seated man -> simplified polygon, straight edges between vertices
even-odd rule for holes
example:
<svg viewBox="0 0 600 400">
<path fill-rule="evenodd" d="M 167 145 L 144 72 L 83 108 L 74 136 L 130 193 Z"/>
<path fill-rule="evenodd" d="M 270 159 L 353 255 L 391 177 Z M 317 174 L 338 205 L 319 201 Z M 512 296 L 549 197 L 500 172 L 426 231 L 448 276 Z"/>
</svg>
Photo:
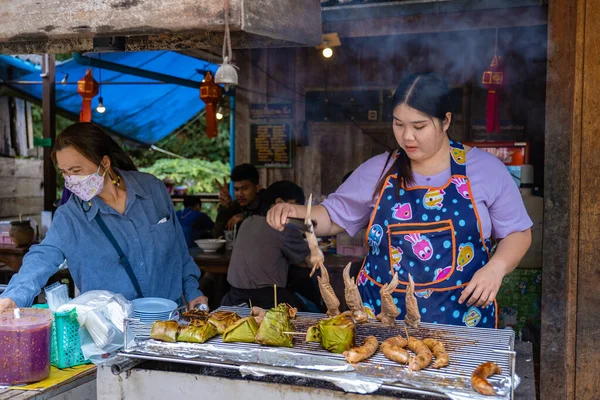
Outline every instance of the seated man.
<svg viewBox="0 0 600 400">
<path fill-rule="evenodd" d="M 261 216 L 249 216 L 241 226 L 238 232 L 228 271 L 227 279 L 232 288 L 220 304 L 232 306 L 251 302 L 253 306 L 259 306 L 267 309 L 274 306 L 274 294 L 273 285 L 277 284 L 277 303 L 287 303 L 301 310 L 305 309 L 302 302 L 292 291 L 286 289 L 289 265 L 303 262 L 309 254 L 309 249 L 300 231 L 286 227 L 282 233 L 267 225 L 266 216 L 268 209 L 276 203 L 287 202 L 291 204 L 304 204 L 305 198 L 303 191 L 300 187 L 289 181 L 280 181 L 272 184 L 265 192 L 262 198 Z"/>
<path fill-rule="evenodd" d="M 185 196 L 183 201 L 184 209 L 176 212 L 176 215 L 181 225 L 188 247 L 195 247 L 194 241 L 200 239 L 209 238 L 213 237 L 211 232 L 214 226 L 213 221 L 205 213 L 201 212 L 201 198 L 198 196 Z"/>
<path fill-rule="evenodd" d="M 215 181 L 219 187 L 220 191 L 219 196 L 219 208 L 213 232 L 213 237 L 218 238 L 224 236 L 224 230 L 233 230 L 234 226 L 239 225 L 248 216 L 258 214 L 260 195 L 265 190 L 260 190 L 258 169 L 250 164 L 241 164 L 234 168 L 230 177 L 233 182 L 235 201 L 232 200 L 229 193 L 229 186 L 227 182 L 220 183 Z"/>
</svg>

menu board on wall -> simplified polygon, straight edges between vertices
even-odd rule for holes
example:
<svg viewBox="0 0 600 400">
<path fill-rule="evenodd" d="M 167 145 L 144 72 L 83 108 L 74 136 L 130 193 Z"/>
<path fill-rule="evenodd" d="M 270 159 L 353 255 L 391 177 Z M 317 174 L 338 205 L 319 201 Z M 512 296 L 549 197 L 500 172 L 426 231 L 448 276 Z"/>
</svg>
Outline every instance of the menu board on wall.
<svg viewBox="0 0 600 400">
<path fill-rule="evenodd" d="M 286 123 L 276 124 L 250 124 L 250 139 L 251 143 L 250 150 L 250 160 L 253 165 L 257 167 L 284 168 L 288 168 L 292 167 L 292 145 L 290 125 Z"/>
<path fill-rule="evenodd" d="M 293 121 L 291 104 L 285 103 L 255 103 L 249 105 L 250 129 L 250 162 L 258 168 L 290 168 L 293 166 L 292 159 L 292 130 L 291 128 Z"/>
</svg>

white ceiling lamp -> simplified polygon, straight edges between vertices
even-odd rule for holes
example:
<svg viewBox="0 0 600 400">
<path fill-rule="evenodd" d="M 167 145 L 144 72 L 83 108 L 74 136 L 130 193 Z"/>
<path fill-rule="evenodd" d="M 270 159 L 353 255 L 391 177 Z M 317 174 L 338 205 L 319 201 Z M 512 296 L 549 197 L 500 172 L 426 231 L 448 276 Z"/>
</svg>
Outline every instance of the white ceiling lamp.
<svg viewBox="0 0 600 400">
<path fill-rule="evenodd" d="M 334 53 L 333 48 L 341 46 L 341 42 L 337 33 L 335 32 L 331 33 L 323 34 L 322 41 L 320 45 L 315 48 L 321 50 L 324 58 L 328 59 L 332 57 Z"/>
<path fill-rule="evenodd" d="M 215 77 L 215 83 L 224 85 L 225 91 L 229 91 L 230 87 L 238 84 L 238 76 L 235 65 L 231 64 L 232 58 L 231 41 L 229 27 L 229 0 L 224 0 L 224 12 L 225 30 L 223 48 L 223 62 L 216 72 Z"/>
<path fill-rule="evenodd" d="M 100 65 L 99 72 L 99 81 L 100 79 L 99 88 L 99 102 L 97 106 L 96 111 L 101 114 L 103 114 L 106 110 L 106 108 L 103 103 L 102 90 L 102 69 L 101 58 L 101 54 L 99 54 Z M 69 77 L 67 75 L 65 78 Z"/>
</svg>

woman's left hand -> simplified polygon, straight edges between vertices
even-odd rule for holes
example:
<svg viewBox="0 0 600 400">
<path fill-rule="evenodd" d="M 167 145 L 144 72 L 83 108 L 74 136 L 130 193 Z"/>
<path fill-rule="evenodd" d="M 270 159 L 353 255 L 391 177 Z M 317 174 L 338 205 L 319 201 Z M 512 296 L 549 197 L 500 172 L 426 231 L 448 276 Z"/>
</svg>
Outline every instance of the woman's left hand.
<svg viewBox="0 0 600 400">
<path fill-rule="evenodd" d="M 486 307 L 494 301 L 501 285 L 504 275 L 501 268 L 493 264 L 493 262 L 490 262 L 476 272 L 470 282 L 463 291 L 458 304 L 463 304 L 468 298 L 467 306 Z"/>
<path fill-rule="evenodd" d="M 189 301 L 188 306 L 188 310 L 193 310 L 195 309 L 197 305 L 205 304 L 207 307 L 206 311 L 209 311 L 208 304 L 208 298 L 205 296 L 201 296 Z"/>
</svg>

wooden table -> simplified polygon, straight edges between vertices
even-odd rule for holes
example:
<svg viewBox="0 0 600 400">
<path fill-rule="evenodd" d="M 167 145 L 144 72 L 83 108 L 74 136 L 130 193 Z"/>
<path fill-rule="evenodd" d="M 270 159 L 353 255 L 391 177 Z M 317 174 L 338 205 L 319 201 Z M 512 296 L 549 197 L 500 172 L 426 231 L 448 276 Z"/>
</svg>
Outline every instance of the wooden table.
<svg viewBox="0 0 600 400">
<path fill-rule="evenodd" d="M 14 272 L 18 272 L 22 264 L 23 258 L 25 254 L 29 251 L 29 246 L 23 247 L 18 247 L 14 245 L 0 244 L 0 262 L 4 263 L 10 267 Z"/>
<path fill-rule="evenodd" d="M 83 399 L 94 400 L 97 398 L 96 377 L 96 367 L 80 374 L 68 380 L 50 388 L 40 391 L 29 391 L 9 389 L 0 389 L 0 400 L 46 400 L 50 399 L 57 400 L 78 400 Z"/>
</svg>

